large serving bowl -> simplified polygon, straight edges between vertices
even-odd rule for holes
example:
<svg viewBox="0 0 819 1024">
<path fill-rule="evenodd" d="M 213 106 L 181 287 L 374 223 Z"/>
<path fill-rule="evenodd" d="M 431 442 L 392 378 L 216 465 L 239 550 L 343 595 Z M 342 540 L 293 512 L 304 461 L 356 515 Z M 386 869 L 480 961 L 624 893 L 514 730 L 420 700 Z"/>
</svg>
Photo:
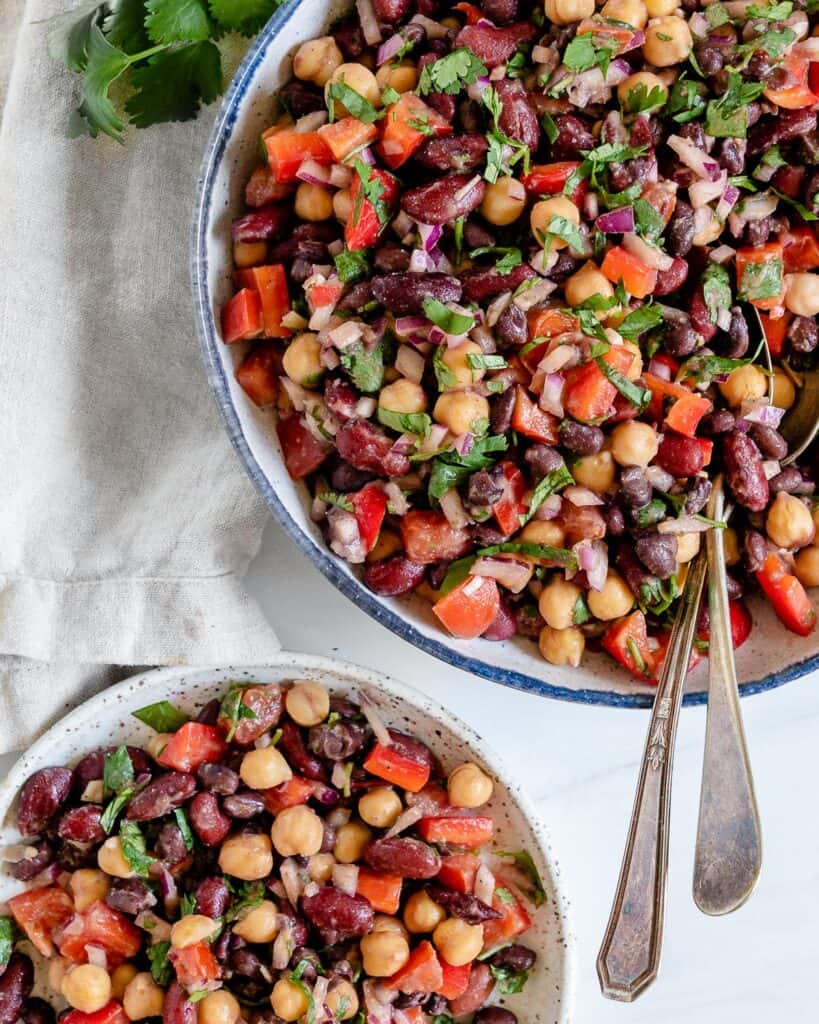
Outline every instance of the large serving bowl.
<svg viewBox="0 0 819 1024">
<path fill-rule="evenodd" d="M 223 695 L 229 682 L 246 681 L 266 683 L 307 678 L 321 681 L 334 695 L 354 697 L 364 689 L 375 701 L 385 722 L 418 737 L 449 767 L 469 759 L 481 764 L 496 780 L 495 792 L 487 808 L 496 822 L 496 849 L 530 851 L 544 883 L 547 899 L 533 914 L 533 926 L 525 941 L 538 952 L 538 964 L 522 994 L 508 998 L 507 1005 L 529 1024 L 567 1024 L 572 998 L 573 945 L 566 918 L 566 896 L 553 858 L 548 836 L 518 784 L 486 743 L 461 721 L 422 694 L 398 682 L 355 666 L 315 656 L 283 653 L 265 667 L 210 670 L 175 668 L 157 670 L 133 677 L 98 694 L 56 724 L 22 756 L 0 787 L 0 842 L 4 845 L 17 843 L 15 804 L 19 789 L 32 772 L 47 766 L 75 763 L 85 753 L 95 748 L 124 744 L 143 745 L 154 732 L 131 716 L 131 712 L 163 699 L 194 715 L 210 699 Z M 22 884 L 6 874 L 0 874 L 0 903 L 19 891 Z"/>
<path fill-rule="evenodd" d="M 330 23 L 350 6 L 341 0 L 290 0 L 275 14 L 249 51 L 225 97 L 206 152 L 199 181 L 192 244 L 192 268 L 197 321 L 210 381 L 233 444 L 276 518 L 297 545 L 337 588 L 357 605 L 406 640 L 451 664 L 503 684 L 548 696 L 588 703 L 641 707 L 652 702 L 652 690 L 637 683 L 605 655 L 587 654 L 581 668 L 555 667 L 542 660 L 533 641 L 523 638 L 501 643 L 456 640 L 443 633 L 426 601 L 415 597 L 382 599 L 365 588 L 347 563 L 326 547 L 320 532 L 310 518 L 310 500 L 305 485 L 292 483 L 286 471 L 276 435 L 274 412 L 256 408 L 235 381 L 235 369 L 244 355 L 245 345 L 224 346 L 219 338 L 218 309 L 232 295 L 230 222 L 241 212 L 244 185 L 258 158 L 258 134 L 272 122 L 274 94 L 291 76 L 291 55 L 301 42 L 324 33 Z M 819 666 L 819 633 L 804 640 L 785 630 L 762 600 L 751 600 L 755 629 L 736 657 L 743 695 L 786 683 Z M 703 701 L 706 667 L 700 665 L 688 678 L 686 702 Z"/>
</svg>

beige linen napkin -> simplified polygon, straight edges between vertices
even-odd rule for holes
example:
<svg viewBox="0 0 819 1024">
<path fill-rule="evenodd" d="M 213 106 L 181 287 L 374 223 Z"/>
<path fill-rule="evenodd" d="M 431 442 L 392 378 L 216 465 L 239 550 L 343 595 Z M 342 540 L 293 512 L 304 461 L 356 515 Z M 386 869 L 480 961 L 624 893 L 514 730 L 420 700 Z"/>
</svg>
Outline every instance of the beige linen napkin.
<svg viewBox="0 0 819 1024">
<path fill-rule="evenodd" d="M 188 269 L 189 231 L 197 172 L 215 111 L 212 107 L 195 122 L 130 132 L 124 147 L 105 138 L 72 140 L 65 134 L 68 116 L 76 101 L 76 81 L 47 56 L 45 19 L 70 6 L 72 0 L 0 0 L 0 250 L 0 750 L 18 749 L 78 700 L 139 664 L 264 662 L 279 647 L 275 634 L 239 581 L 260 542 L 266 511 L 223 432 L 197 350 Z"/>
</svg>

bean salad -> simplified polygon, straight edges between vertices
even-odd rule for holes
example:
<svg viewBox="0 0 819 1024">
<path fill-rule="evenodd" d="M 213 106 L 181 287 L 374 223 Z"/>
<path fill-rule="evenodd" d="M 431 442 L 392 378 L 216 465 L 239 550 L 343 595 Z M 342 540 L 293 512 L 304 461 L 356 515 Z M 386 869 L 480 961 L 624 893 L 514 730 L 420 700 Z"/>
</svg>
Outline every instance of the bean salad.
<svg viewBox="0 0 819 1024">
<path fill-rule="evenodd" d="M 440 628 L 460 639 L 529 637 L 551 664 L 578 666 L 586 648 L 606 651 L 643 683 L 658 679 L 687 570 L 708 529 L 724 530 L 734 644 L 745 642 L 753 623 L 742 595 L 761 589 L 785 627 L 805 637 L 817 623 L 808 588 L 819 585 L 814 451 L 783 467 L 789 446 L 778 429 L 817 353 L 819 300 L 819 33 L 814 0 L 608 0 L 598 9 L 593 0 L 488 0 L 444 5 L 435 0 L 358 0 L 353 13 L 294 51 L 293 69 L 245 190 L 248 212 L 232 223 L 235 294 L 221 309 L 222 340 L 246 344 L 236 376 L 254 404 L 275 409 L 278 437 L 288 473 L 311 488 L 313 515 L 333 552 L 358 568 L 365 586 L 380 596 L 415 594 L 429 601 Z M 736 510 L 729 525 L 708 519 L 707 505 L 715 474 L 722 473 Z M 707 650 L 709 621 L 703 607 L 692 664 Z"/>
</svg>

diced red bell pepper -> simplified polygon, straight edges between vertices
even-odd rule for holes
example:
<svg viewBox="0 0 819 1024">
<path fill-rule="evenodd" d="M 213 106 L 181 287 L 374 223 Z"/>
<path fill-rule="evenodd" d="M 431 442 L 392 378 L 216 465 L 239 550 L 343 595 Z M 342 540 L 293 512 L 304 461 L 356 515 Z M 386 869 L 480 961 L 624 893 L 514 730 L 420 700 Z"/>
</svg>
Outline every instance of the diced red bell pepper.
<svg viewBox="0 0 819 1024">
<path fill-rule="evenodd" d="M 375 910 L 382 913 L 393 915 L 399 911 L 403 881 L 400 876 L 386 875 L 363 867 L 359 867 L 356 892 L 367 899 Z"/>
<path fill-rule="evenodd" d="M 494 822 L 491 817 L 474 815 L 461 817 L 428 817 L 420 819 L 417 829 L 422 838 L 431 843 L 445 843 L 450 845 L 477 848 L 491 841 L 494 834 Z"/>
<path fill-rule="evenodd" d="M 319 129 L 319 134 L 330 149 L 336 162 L 341 163 L 347 156 L 374 141 L 379 133 L 375 123 L 365 124 L 353 116 L 349 116 L 336 121 L 331 124 L 326 124 Z"/>
<path fill-rule="evenodd" d="M 768 314 L 760 312 L 759 315 L 763 329 L 772 357 L 777 360 L 783 355 L 788 328 L 793 316 L 790 312 L 786 311 L 782 317 L 773 318 Z"/>
<path fill-rule="evenodd" d="M 291 779 L 275 787 L 261 791 L 263 800 L 266 808 L 270 813 L 275 815 L 290 807 L 306 804 L 313 794 L 313 786 L 309 780 L 294 775 Z"/>
<path fill-rule="evenodd" d="M 172 948 L 169 953 L 169 958 L 174 967 L 179 984 L 189 991 L 202 989 L 206 983 L 218 979 L 220 975 L 220 968 L 208 944 L 204 940 L 180 949 Z"/>
<path fill-rule="evenodd" d="M 729 601 L 729 615 L 731 638 L 733 648 L 737 649 L 746 641 L 752 630 L 753 624 L 751 614 L 743 601 L 739 600 Z M 697 634 L 700 639 L 706 641 L 710 641 L 710 629 L 700 629 Z"/>
<path fill-rule="evenodd" d="M 555 416 L 541 409 L 531 399 L 523 386 L 518 385 L 516 389 L 516 396 L 512 419 L 512 429 L 525 436 L 544 443 L 554 445 L 558 440 L 557 426 L 559 421 Z"/>
<path fill-rule="evenodd" d="M 564 410 L 570 415 L 581 422 L 589 422 L 599 420 L 607 416 L 611 411 L 617 388 L 612 384 L 593 360 L 567 371 L 563 397 Z M 632 365 L 634 354 L 623 346 L 613 346 L 601 358 L 620 373 L 625 375 Z"/>
<path fill-rule="evenodd" d="M 527 487 L 525 479 L 519 468 L 509 461 L 501 462 L 504 484 L 504 492 L 501 498 L 491 506 L 499 528 L 504 535 L 508 536 L 520 529 L 520 521 L 519 516 L 526 513 L 528 507 L 522 500 Z"/>
<path fill-rule="evenodd" d="M 279 378 L 283 372 L 282 363 L 282 350 L 280 344 L 264 342 L 256 345 L 243 361 L 236 372 L 236 379 L 251 400 L 256 406 L 263 407 L 273 404 L 277 400 L 279 389 Z"/>
<path fill-rule="evenodd" d="M 703 468 L 709 465 L 711 461 L 713 452 L 714 442 L 709 439 L 700 437 L 696 437 L 695 440 L 702 453 L 703 460 L 702 465 Z"/>
<path fill-rule="evenodd" d="M 75 931 L 73 927 L 65 931 L 59 943 L 60 954 L 75 963 L 85 963 L 88 959 L 86 947 L 89 945 L 102 947 L 105 951 L 109 965 L 115 966 L 135 956 L 139 951 L 142 944 L 143 932 L 125 915 L 109 906 L 101 900 L 96 900 L 87 910 L 75 916 L 83 926 Z"/>
<path fill-rule="evenodd" d="M 500 606 L 500 598 L 497 582 L 493 579 L 477 576 L 469 576 L 466 580 L 454 588 L 436 602 L 433 607 L 433 612 L 445 628 L 454 636 L 461 639 L 471 639 L 481 635 L 494 621 Z"/>
<path fill-rule="evenodd" d="M 811 90 L 808 79 L 810 62 L 804 57 L 791 53 L 783 59 L 784 70 L 788 72 L 787 82 L 792 83 L 780 88 L 766 88 L 763 93 L 766 98 L 779 107 L 786 109 L 799 109 L 819 103 L 819 96 Z"/>
<path fill-rule="evenodd" d="M 654 654 L 649 645 L 645 617 L 642 611 L 637 610 L 609 626 L 602 640 L 602 647 L 632 674 L 645 682 L 653 677 L 655 665 Z"/>
<path fill-rule="evenodd" d="M 653 293 L 657 280 L 657 269 L 648 266 L 621 246 L 615 246 L 606 253 L 600 268 L 602 273 L 611 283 L 616 284 L 621 280 L 627 292 L 635 298 L 643 298 Z"/>
<path fill-rule="evenodd" d="M 410 792 L 419 792 L 428 782 L 431 771 L 430 763 L 410 757 L 395 745 L 385 746 L 377 741 L 363 763 L 364 769 L 373 775 Z"/>
<path fill-rule="evenodd" d="M 653 651 L 653 655 L 655 664 L 652 678 L 646 681 L 651 684 L 656 684 L 661 677 L 670 639 L 670 632 L 664 632 L 655 637 L 658 645 Z M 694 645 L 691 651 L 687 671 L 692 672 L 702 660 L 703 656 L 698 647 Z"/>
<path fill-rule="evenodd" d="M 264 328 L 261 298 L 259 292 L 249 288 L 241 288 L 221 309 L 221 323 L 222 339 L 225 344 L 231 344 L 261 336 Z"/>
<path fill-rule="evenodd" d="M 480 862 L 478 857 L 470 853 L 460 853 L 444 857 L 437 878 L 443 885 L 462 893 L 473 893 L 475 881 Z"/>
<path fill-rule="evenodd" d="M 310 283 L 306 289 L 306 298 L 311 314 L 320 308 L 330 307 L 334 309 L 344 290 L 344 284 L 335 278 L 327 280 L 318 280 Z"/>
<path fill-rule="evenodd" d="M 772 296 L 754 297 L 756 270 L 748 272 L 750 267 L 756 267 L 761 264 L 772 264 L 779 260 L 780 266 L 780 279 L 782 276 L 781 272 L 783 248 L 779 241 L 758 246 L 738 249 L 735 255 L 735 261 L 738 296 L 748 301 L 757 308 L 763 310 L 771 310 L 783 304 L 785 292 L 784 279 L 777 294 Z"/>
<path fill-rule="evenodd" d="M 482 11 L 472 3 L 464 2 L 459 2 L 454 5 L 454 9 L 459 11 L 465 15 L 466 23 L 470 25 L 475 25 L 484 16 Z"/>
<path fill-rule="evenodd" d="M 260 295 L 264 336 L 280 338 L 289 337 L 292 333 L 290 329 L 282 326 L 282 318 L 289 312 L 291 307 L 285 268 L 280 264 L 272 264 L 236 271 L 235 278 L 242 287 L 257 291 Z"/>
<path fill-rule="evenodd" d="M 298 480 L 316 470 L 329 454 L 330 446 L 320 441 L 304 426 L 300 415 L 295 414 L 285 417 L 280 417 L 277 423 L 277 435 L 281 446 L 286 467 L 292 480 Z"/>
<path fill-rule="evenodd" d="M 528 336 L 530 340 L 541 337 L 549 339 L 578 330 L 578 322 L 576 317 L 558 308 L 546 308 L 546 309 L 530 311 L 527 317 L 528 323 Z M 533 349 L 524 358 L 525 363 L 534 373 L 546 347 L 535 360 Z"/>
<path fill-rule="evenodd" d="M 221 731 L 214 725 L 208 725 L 192 721 L 184 724 L 174 735 L 157 759 L 160 764 L 180 772 L 193 772 L 204 762 L 220 762 L 225 755 L 228 748 Z"/>
<path fill-rule="evenodd" d="M 783 266 L 786 273 L 809 271 L 819 267 L 819 245 L 817 241 L 815 229 L 808 225 L 792 227 L 790 231 L 780 237 L 784 243 L 783 258 Z"/>
<path fill-rule="evenodd" d="M 333 153 L 319 132 L 308 132 L 280 131 L 265 138 L 264 142 L 271 170 L 276 182 L 283 184 L 297 181 L 296 175 L 303 161 L 309 158 L 324 166 L 328 166 L 334 163 Z"/>
<path fill-rule="evenodd" d="M 522 177 L 522 182 L 527 191 L 537 195 L 551 195 L 562 194 L 567 181 L 570 176 L 580 165 L 579 161 L 564 161 L 547 164 L 531 166 L 530 173 Z M 570 198 L 578 206 L 588 190 L 588 181 L 584 178 L 578 184 L 572 192 Z"/>
<path fill-rule="evenodd" d="M 395 990 L 407 994 L 427 992 L 434 993 L 443 985 L 443 971 L 434 948 L 428 940 L 423 940 L 411 953 L 406 965 L 383 983 L 388 990 Z"/>
<path fill-rule="evenodd" d="M 613 57 L 625 51 L 633 42 L 637 31 L 620 23 L 619 25 L 609 21 L 600 21 L 596 15 L 590 18 L 583 19 L 578 26 L 577 31 L 578 36 L 592 33 L 595 43 L 601 42 L 606 43 L 610 42 L 615 44 L 615 48 L 612 52 Z"/>
<path fill-rule="evenodd" d="M 651 390 L 653 394 L 657 394 L 663 397 L 672 397 L 676 399 L 686 398 L 692 395 L 691 389 L 683 384 L 673 381 L 669 381 L 647 370 L 642 373 L 642 379 L 646 386 Z"/>
<path fill-rule="evenodd" d="M 38 951 L 45 957 L 53 956 L 55 934 L 60 933 L 75 913 L 72 898 L 63 890 L 54 885 L 38 887 L 28 890 L 9 898 L 8 905 L 12 915 L 20 928 Z"/>
<path fill-rule="evenodd" d="M 357 493 L 346 495 L 353 506 L 353 513 L 356 519 L 360 536 L 366 552 L 369 553 L 374 547 L 382 526 L 387 510 L 387 497 L 383 490 L 377 484 L 368 484 Z"/>
<path fill-rule="evenodd" d="M 435 991 L 449 1001 L 455 999 L 464 994 L 469 986 L 472 969 L 472 964 L 468 963 L 461 966 L 452 966 L 440 956 L 439 960 L 443 975 L 443 984 Z"/>
<path fill-rule="evenodd" d="M 522 899 L 513 886 L 504 881 L 498 886 L 504 890 L 500 897 L 496 886 L 492 904 L 493 908 L 501 913 L 502 917 L 484 922 L 484 950 L 493 949 L 526 932 L 532 926 L 532 920 L 525 907 Z M 509 899 L 510 894 L 514 899 Z"/>
<path fill-rule="evenodd" d="M 389 220 L 399 192 L 399 183 L 392 175 L 376 167 L 370 167 L 370 176 L 367 188 L 371 189 L 374 182 L 379 182 L 382 190 L 376 205 L 368 198 L 361 195 L 364 185 L 359 174 L 354 174 L 350 188 L 351 211 L 344 228 L 345 241 L 349 250 L 357 250 L 374 245 Z"/>
<path fill-rule="evenodd" d="M 412 92 L 405 92 L 397 102 L 388 107 L 382 122 L 382 137 L 376 148 L 390 168 L 395 169 L 403 165 L 429 136 L 441 137 L 451 134 L 453 130 L 453 125 Z"/>
<path fill-rule="evenodd" d="M 74 1009 L 70 1010 L 66 1015 L 61 1018 L 61 1024 L 129 1024 L 129 1019 L 122 1006 L 117 1000 L 112 1000 L 99 1010 L 89 1013 Z"/>
<path fill-rule="evenodd" d="M 466 530 L 453 528 L 442 513 L 411 510 L 401 519 L 401 532 L 404 546 L 408 559 L 421 564 L 432 564 L 436 562 L 456 559 L 466 554 L 471 549 L 471 540 Z"/>
<path fill-rule="evenodd" d="M 793 575 L 787 572 L 782 560 L 776 553 L 770 553 L 767 557 L 762 569 L 756 573 L 756 577 L 763 591 L 771 603 L 777 615 L 787 628 L 801 636 L 807 636 L 813 631 L 817 619 L 816 612 L 801 582 Z"/>
<path fill-rule="evenodd" d="M 700 420 L 713 409 L 711 401 L 700 395 L 689 393 L 688 395 L 677 398 L 665 417 L 665 424 L 668 428 L 689 437 L 694 437 Z"/>
</svg>

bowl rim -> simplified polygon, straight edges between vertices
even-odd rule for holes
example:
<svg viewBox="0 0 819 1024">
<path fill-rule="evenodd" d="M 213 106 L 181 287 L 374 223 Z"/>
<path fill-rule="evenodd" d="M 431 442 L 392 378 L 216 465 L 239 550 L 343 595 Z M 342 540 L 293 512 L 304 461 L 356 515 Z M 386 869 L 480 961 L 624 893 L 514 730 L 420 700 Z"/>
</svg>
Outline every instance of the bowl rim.
<svg viewBox="0 0 819 1024">
<path fill-rule="evenodd" d="M 524 692 L 582 704 L 639 709 L 653 706 L 654 694 L 649 692 L 632 693 L 560 686 L 516 670 L 504 668 L 460 652 L 442 641 L 429 636 L 390 608 L 380 603 L 355 576 L 343 572 L 333 558 L 298 526 L 277 495 L 247 443 L 219 353 L 220 344 L 209 298 L 207 236 L 213 185 L 236 119 L 240 103 L 276 35 L 290 20 L 304 0 L 287 0 L 271 17 L 246 54 L 224 96 L 207 143 L 197 180 L 194 213 L 192 224 L 190 265 L 197 331 L 209 383 L 231 441 L 249 475 L 278 522 L 290 539 L 345 597 L 406 642 L 463 671 Z M 819 668 L 819 651 L 785 668 L 739 685 L 740 696 L 748 696 L 777 688 Z M 689 707 L 707 703 L 707 689 L 685 694 L 682 703 Z"/>
<path fill-rule="evenodd" d="M 572 925 L 565 870 L 554 853 L 551 833 L 520 779 L 510 766 L 473 727 L 430 695 L 390 675 L 350 662 L 325 656 L 282 650 L 263 665 L 206 667 L 181 665 L 161 667 L 137 673 L 96 693 L 60 718 L 21 754 L 0 784 L 0 827 L 4 827 L 6 819 L 21 786 L 32 771 L 51 762 L 53 736 L 86 722 L 91 714 L 98 710 L 98 718 L 104 722 L 106 714 L 119 713 L 127 716 L 134 701 L 162 700 L 176 684 L 184 687 L 186 678 L 197 684 L 228 680 L 232 675 L 244 681 L 277 672 L 288 673 L 296 670 L 307 675 L 317 672 L 340 676 L 354 684 L 382 691 L 410 706 L 434 725 L 442 724 L 489 767 L 524 818 L 549 874 L 549 897 L 558 923 L 562 970 L 559 981 L 560 1000 L 555 1024 L 569 1024 L 573 1013 L 577 976 L 577 941 Z"/>
</svg>

